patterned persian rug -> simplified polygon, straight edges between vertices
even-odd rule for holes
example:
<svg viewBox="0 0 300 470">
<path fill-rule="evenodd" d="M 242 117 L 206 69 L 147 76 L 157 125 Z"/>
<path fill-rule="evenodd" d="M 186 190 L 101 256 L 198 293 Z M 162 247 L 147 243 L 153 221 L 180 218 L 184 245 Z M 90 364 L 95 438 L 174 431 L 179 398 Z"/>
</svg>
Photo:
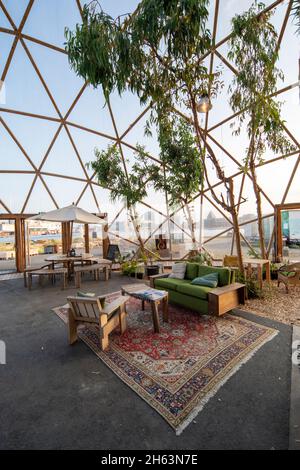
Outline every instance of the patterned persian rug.
<svg viewBox="0 0 300 470">
<path fill-rule="evenodd" d="M 161 333 L 154 333 L 150 305 L 146 305 L 145 311 L 141 311 L 141 301 L 131 298 L 127 303 L 127 330 L 121 337 L 117 329 L 110 336 L 110 347 L 103 353 L 99 346 L 98 331 L 96 326 L 80 327 L 79 336 L 110 369 L 163 417 L 178 434 L 193 420 L 207 402 L 228 379 L 265 343 L 273 338 L 279 332 L 275 330 L 229 314 L 222 317 L 203 316 L 186 309 L 169 304 L 169 323 L 164 323 L 160 317 Z M 67 323 L 67 305 L 52 309 L 63 321 Z M 120 293 L 110 294 L 110 300 Z"/>
</svg>

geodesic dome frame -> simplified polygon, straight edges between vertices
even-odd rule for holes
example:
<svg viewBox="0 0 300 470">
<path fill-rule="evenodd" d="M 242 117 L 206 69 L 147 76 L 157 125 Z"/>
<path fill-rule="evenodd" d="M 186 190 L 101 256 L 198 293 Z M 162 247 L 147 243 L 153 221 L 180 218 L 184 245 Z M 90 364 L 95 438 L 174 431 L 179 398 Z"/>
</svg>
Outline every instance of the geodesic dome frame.
<svg viewBox="0 0 300 470">
<path fill-rule="evenodd" d="M 44 207 L 43 202 L 37 207 L 39 191 L 43 190 L 54 208 L 62 205 L 60 192 L 67 191 L 67 182 L 78 187 L 70 192 L 63 201 L 81 205 L 89 192 L 90 204 L 86 199 L 85 207 L 95 212 L 110 212 L 102 203 L 103 192 L 92 173 L 87 170 L 85 163 L 93 157 L 75 137 L 74 133 L 88 135 L 100 139 L 103 145 L 113 142 L 119 147 L 125 163 L 130 171 L 130 156 L 136 149 L 130 136 L 142 123 L 149 111 L 149 106 L 133 117 L 128 125 L 121 129 L 118 123 L 119 108 L 108 103 L 105 110 L 106 120 L 110 120 L 110 132 L 84 122 L 85 117 L 79 122 L 72 117 L 90 88 L 87 83 L 81 83 L 71 101 L 62 108 L 45 75 L 37 59 L 37 48 L 44 53 L 50 51 L 67 59 L 63 45 L 54 44 L 32 34 L 26 28 L 42 0 L 22 0 L 23 12 L 17 22 L 7 2 L 0 0 L 0 12 L 7 25 L 0 24 L 0 38 L 10 41 L 1 73 L 1 81 L 9 87 L 10 73 L 16 61 L 16 50 L 21 50 L 53 108 L 54 114 L 39 113 L 3 104 L 0 108 L 0 119 L 1 129 L 12 142 L 22 158 L 26 161 L 27 169 L 9 167 L 9 162 L 0 162 L 0 181 L 9 176 L 25 175 L 30 182 L 18 207 L 6 200 L 5 184 L 0 191 L 0 209 L 2 216 L 47 210 L 52 207 Z M 273 217 L 277 206 L 300 201 L 297 185 L 300 181 L 299 132 L 297 126 L 286 123 L 284 128 L 291 141 L 296 145 L 297 149 L 289 154 L 276 156 L 268 155 L 263 164 L 257 170 L 261 193 L 265 205 L 264 210 L 265 218 Z M 225 167 L 234 178 L 239 207 L 243 207 L 242 200 L 251 198 L 251 175 L 243 173 L 240 168 L 245 154 L 238 149 L 232 150 L 234 139 L 229 130 L 229 125 L 236 116 L 226 110 L 224 115 L 215 102 L 213 108 L 203 119 L 203 128 L 207 137 Z M 219 0 L 213 0 L 211 18 L 213 48 L 203 59 L 207 62 L 210 73 L 214 70 L 217 63 L 222 65 L 228 77 L 237 72 L 226 56 L 225 46 L 230 36 L 218 37 L 218 28 L 222 21 L 222 9 L 225 5 Z M 25 144 L 10 120 L 11 116 L 33 121 L 35 132 L 39 133 L 42 126 L 46 124 L 56 127 L 39 159 L 34 159 Z M 179 225 L 176 221 L 176 215 L 181 209 L 170 211 L 167 202 L 161 210 L 161 204 L 152 204 L 151 200 L 140 202 L 143 209 L 153 211 L 161 216 L 161 221 L 152 228 L 146 242 L 170 221 L 189 238 L 191 236 L 188 229 Z M 215 204 L 208 191 L 205 187 L 194 199 L 199 205 L 201 200 L 209 207 L 214 209 L 228 224 L 221 232 L 206 239 L 203 246 L 209 251 L 209 245 L 212 240 L 228 232 L 232 234 L 231 251 L 234 252 L 234 238 L 231 221 L 226 213 Z M 59 169 L 62 157 L 58 154 L 51 168 L 46 167 L 53 155 L 53 151 L 63 133 L 72 151 L 74 159 L 70 164 L 71 171 L 73 164 L 78 166 L 78 172 L 67 174 Z M 278 19 L 278 45 L 279 51 L 287 35 L 292 1 L 278 0 L 267 5 L 266 9 L 276 11 L 280 8 Z M 283 161 L 285 165 L 285 178 L 280 170 L 273 174 L 283 178 L 277 184 L 280 188 L 280 198 L 265 189 L 264 178 L 270 178 L 270 169 L 279 168 Z M 299 81 L 288 79 L 277 91 L 276 96 L 281 97 L 298 89 Z M 120 217 L 124 209 L 121 205 L 112 216 L 109 222 L 109 232 L 115 235 L 113 228 L 115 223 Z M 78 0 L 69 0 L 68 4 L 78 12 L 78 22 L 82 11 L 82 3 Z M 268 250 L 269 255 L 273 245 L 276 230 L 275 224 L 269 237 Z M 255 218 L 245 218 L 240 220 L 240 227 L 255 222 Z M 160 164 L 159 157 L 152 151 L 147 151 L 150 159 Z M 253 248 L 250 242 L 242 233 L 242 237 L 248 249 Z M 217 99 L 224 105 L 226 100 L 225 94 Z M 67 92 L 68 84 L 67 79 L 64 84 Z M 250 5 L 246 0 L 244 10 Z M 13 189 L 18 194 L 20 186 Z M 60 182 L 55 187 L 53 180 Z M 221 185 L 216 181 L 214 187 Z M 138 245 L 131 239 L 133 246 Z M 120 100 L 119 106 L 124 106 Z M 48 4 L 49 12 L 52 7 Z"/>
</svg>

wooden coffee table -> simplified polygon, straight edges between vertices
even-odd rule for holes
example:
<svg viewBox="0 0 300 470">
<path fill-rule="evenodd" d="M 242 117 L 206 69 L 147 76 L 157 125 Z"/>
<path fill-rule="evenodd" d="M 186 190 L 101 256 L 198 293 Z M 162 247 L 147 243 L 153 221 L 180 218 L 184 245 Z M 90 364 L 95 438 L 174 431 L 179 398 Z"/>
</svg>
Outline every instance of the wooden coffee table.
<svg viewBox="0 0 300 470">
<path fill-rule="evenodd" d="M 144 284 L 129 284 L 121 287 L 122 295 L 127 295 L 141 300 L 142 304 L 142 310 L 146 309 L 145 308 L 145 302 L 149 302 L 151 306 L 153 322 L 154 332 L 159 333 L 160 329 L 158 309 L 159 304 L 162 304 L 163 321 L 168 322 L 168 291 L 160 291 L 156 289 L 150 287 Z M 147 291 L 147 294 L 144 292 Z"/>
</svg>

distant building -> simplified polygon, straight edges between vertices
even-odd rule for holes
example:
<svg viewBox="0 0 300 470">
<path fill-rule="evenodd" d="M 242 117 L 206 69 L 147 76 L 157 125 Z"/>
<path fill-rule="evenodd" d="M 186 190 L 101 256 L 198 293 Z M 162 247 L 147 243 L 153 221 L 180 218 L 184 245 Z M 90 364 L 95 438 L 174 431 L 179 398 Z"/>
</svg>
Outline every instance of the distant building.
<svg viewBox="0 0 300 470">
<path fill-rule="evenodd" d="M 204 220 L 204 228 L 209 229 L 215 229 L 231 227 L 229 221 L 226 220 L 225 217 L 217 217 L 211 210 L 206 218 Z"/>
</svg>

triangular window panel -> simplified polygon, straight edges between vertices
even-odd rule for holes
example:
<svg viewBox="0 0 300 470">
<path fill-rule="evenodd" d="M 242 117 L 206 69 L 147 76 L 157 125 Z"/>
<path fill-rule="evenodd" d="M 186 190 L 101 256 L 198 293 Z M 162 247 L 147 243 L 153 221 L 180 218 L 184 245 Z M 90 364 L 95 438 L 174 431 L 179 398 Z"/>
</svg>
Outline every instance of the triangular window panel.
<svg viewBox="0 0 300 470">
<path fill-rule="evenodd" d="M 24 15 L 29 2 L 29 0 L 20 0 L 12 2 L 11 0 L 3 0 L 3 3 L 8 13 L 17 27 L 18 27 Z M 1 15 L 0 13 L 0 17 L 1 19 Z M 1 7 L 0 10 L 1 12 Z M 1 20 L 0 23 L 1 25 Z"/>
<path fill-rule="evenodd" d="M 6 16 L 1 7 L 0 8 L 0 27 L 6 28 L 8 29 L 12 29 L 12 25 L 11 25 Z"/>
<path fill-rule="evenodd" d="M 298 155 L 294 155 L 284 159 L 276 161 L 272 163 L 266 164 L 257 168 L 256 173 L 257 171 L 258 180 L 261 187 L 267 194 L 270 199 L 274 204 L 278 204 L 282 203 L 283 198 L 290 180 L 293 170 L 298 158 Z M 275 183 L 270 186 L 269 182 L 270 175 L 272 175 L 272 179 Z"/>
<path fill-rule="evenodd" d="M 218 211 L 210 202 L 205 196 L 203 202 L 203 213 L 202 230 L 202 234 L 203 243 L 213 239 L 218 236 L 227 236 L 227 232 L 232 226 L 230 222 L 231 218 L 230 214 L 224 211 L 222 212 Z"/>
<path fill-rule="evenodd" d="M 282 118 L 284 121 L 286 126 L 293 135 L 300 144 L 300 132 L 298 123 L 300 122 L 300 108 L 299 104 L 300 96 L 300 87 L 294 87 L 294 88 L 278 96 L 278 100 L 282 103 Z M 298 73 L 295 69 L 295 73 L 294 77 L 296 77 Z M 298 61 L 297 63 L 297 70 L 298 68 Z"/>
<path fill-rule="evenodd" d="M 47 116 L 57 117 L 57 114 L 50 99 L 45 90 L 25 51 L 19 42 L 18 43 L 5 81 L 6 87 L 6 103 L 5 107 Z"/>
<path fill-rule="evenodd" d="M 40 72 L 44 79 L 61 113 L 65 115 L 70 108 L 72 104 L 84 83 L 82 79 L 78 78 L 76 74 L 72 71 L 68 62 L 68 56 L 59 52 L 53 50 L 49 48 L 38 45 L 28 41 L 27 45 L 38 67 Z M 60 72 L 58 73 L 54 73 L 55 70 Z"/>
<path fill-rule="evenodd" d="M 151 128 L 152 136 L 145 135 L 145 127 L 150 111 L 143 116 L 136 123 L 126 134 L 121 140 L 131 145 L 136 146 L 137 143 L 145 147 L 145 149 L 149 154 L 158 159 L 160 151 L 156 130 L 154 124 Z"/>
<path fill-rule="evenodd" d="M 105 150 L 113 143 L 108 139 L 90 132 L 83 131 L 73 126 L 69 125 L 68 128 L 71 134 L 80 155 L 82 160 L 85 165 L 90 162 L 95 160 L 95 149 L 101 150 Z M 88 169 L 86 168 L 89 175 L 93 173 L 93 169 Z"/>
<path fill-rule="evenodd" d="M 296 172 L 292 181 L 286 197 L 285 203 L 299 203 L 300 201 L 300 165 L 299 163 Z"/>
<path fill-rule="evenodd" d="M 35 165 L 39 166 L 59 126 L 58 122 L 22 116 L 15 114 L 6 113 L 4 116 L 6 122 L 18 140 L 24 148 Z M 33 138 L 33 136 L 38 136 L 38 138 Z"/>
<path fill-rule="evenodd" d="M 81 178 L 86 179 L 84 171 L 80 163 L 76 153 L 64 128 L 62 128 L 47 158 L 42 168 L 42 172 L 53 173 L 77 177 Z"/>
<path fill-rule="evenodd" d="M 144 110 L 146 108 L 141 106 L 139 100 L 137 96 L 130 92 L 126 92 L 120 97 L 116 90 L 110 97 L 111 106 L 115 121 L 119 136 L 121 136 L 138 117 Z M 126 101 L 126 106 L 124 106 L 124 101 Z"/>
<path fill-rule="evenodd" d="M 58 46 L 64 48 L 65 39 L 64 34 L 65 27 L 68 27 L 74 30 L 76 23 L 81 22 L 79 10 L 77 7 L 76 0 L 51 0 L 51 3 L 47 0 L 40 0 L 34 2 L 33 6 L 23 32 L 34 37 L 37 37 L 44 41 Z"/>
<path fill-rule="evenodd" d="M 30 174 L 6 174 L 1 176 L 0 195 L 0 199 L 6 202 L 8 206 L 12 213 L 20 213 L 22 209 L 28 194 L 32 183 L 34 179 L 34 175 Z"/>
<path fill-rule="evenodd" d="M 7 60 L 11 50 L 15 37 L 16 36 L 12 35 L 0 32 L 0 52 L 1 50 L 0 59 L 0 76 L 1 78 L 3 72 L 6 65 Z M 2 103 L 1 94 L 0 95 L 0 105 L 4 104 Z"/>
<path fill-rule="evenodd" d="M 61 178 L 49 176 L 43 176 L 44 179 L 49 189 L 54 196 L 57 203 L 59 207 L 63 207 L 74 203 L 76 204 L 80 196 L 86 185 L 86 184 L 79 181 L 74 180 L 65 178 Z"/>
<path fill-rule="evenodd" d="M 68 117 L 67 121 L 75 123 L 87 128 L 98 131 L 110 137 L 114 138 L 116 137 L 112 121 L 108 107 L 105 102 L 101 88 L 93 89 L 92 86 L 88 86 L 84 91 L 81 97 Z"/>
<path fill-rule="evenodd" d="M 0 125 L 0 140 L 1 144 L 0 165 L 0 170 L 28 171 L 34 171 L 34 169 L 18 146 L 13 139 L 2 125 Z"/>
<path fill-rule="evenodd" d="M 93 195 L 90 187 L 88 187 L 81 198 L 78 203 L 79 207 L 80 207 L 85 210 L 92 213 L 98 213 L 99 211 L 99 209 L 96 204 L 95 199 Z"/>
<path fill-rule="evenodd" d="M 6 201 L 1 201 L 0 199 L 0 214 L 4 214 L 5 212 L 5 214 L 9 213 L 10 208 L 9 208 L 5 202 Z"/>
<path fill-rule="evenodd" d="M 249 9 L 254 0 L 242 0 L 244 1 L 236 0 L 226 0 L 226 2 L 221 2 L 221 8 L 219 12 L 219 17 L 216 41 L 217 42 L 224 38 L 226 36 L 230 34 L 232 28 L 231 21 L 232 17 L 236 14 L 241 14 L 245 11 Z"/>
<path fill-rule="evenodd" d="M 56 209 L 56 207 L 53 201 L 45 187 L 40 178 L 38 178 L 35 183 L 33 190 L 26 206 L 26 212 L 31 213 L 36 213 L 50 211 Z M 55 194 L 54 197 L 55 200 Z"/>
<path fill-rule="evenodd" d="M 228 232 L 224 233 L 217 237 L 212 239 L 205 240 L 204 245 L 205 250 L 207 250 L 212 257 L 212 258 L 216 260 L 223 259 L 224 256 L 230 254 L 232 249 L 232 240 L 233 232 L 234 231 L 230 230 Z"/>
<path fill-rule="evenodd" d="M 241 216 L 243 216 L 251 220 L 253 218 L 257 217 L 256 199 L 253 187 L 252 179 L 248 175 L 244 182 L 243 193 L 243 197 L 247 200 L 241 204 L 239 214 Z M 261 203 L 262 211 L 263 215 L 267 215 L 275 211 L 273 207 L 265 196 L 261 192 Z M 257 178 L 258 183 L 260 186 L 260 180 L 261 179 Z M 267 193 L 265 194 L 269 197 Z"/>
<path fill-rule="evenodd" d="M 125 205 L 120 201 L 111 201 L 110 195 L 110 191 L 97 185 L 93 184 L 93 188 L 101 211 L 101 213 L 108 213 L 108 221 L 110 225 L 119 213 L 123 218 L 125 213 L 122 209 Z"/>
</svg>

